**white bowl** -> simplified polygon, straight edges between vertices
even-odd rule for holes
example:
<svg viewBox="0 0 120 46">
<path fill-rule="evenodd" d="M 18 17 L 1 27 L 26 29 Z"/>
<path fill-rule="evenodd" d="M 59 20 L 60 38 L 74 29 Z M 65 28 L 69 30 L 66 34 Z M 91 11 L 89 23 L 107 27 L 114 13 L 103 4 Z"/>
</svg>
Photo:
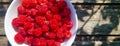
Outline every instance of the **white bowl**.
<svg viewBox="0 0 120 46">
<path fill-rule="evenodd" d="M 8 39 L 12 46 L 29 46 L 25 44 L 17 44 L 14 39 L 15 34 L 17 33 L 14 29 L 11 24 L 12 20 L 17 17 L 18 13 L 17 12 L 17 7 L 21 5 L 21 0 L 13 0 L 13 1 L 9 7 L 6 14 L 4 23 L 5 25 L 4 24 L 5 30 L 5 32 Z M 70 2 L 69 0 L 66 0 L 67 3 L 69 8 L 71 9 L 72 14 L 71 15 L 71 19 L 73 23 L 74 24 L 72 29 L 70 30 L 72 34 L 71 38 L 62 43 L 61 46 L 71 46 L 75 38 L 78 26 L 78 24 L 77 15 L 75 10 L 73 6 Z"/>
</svg>

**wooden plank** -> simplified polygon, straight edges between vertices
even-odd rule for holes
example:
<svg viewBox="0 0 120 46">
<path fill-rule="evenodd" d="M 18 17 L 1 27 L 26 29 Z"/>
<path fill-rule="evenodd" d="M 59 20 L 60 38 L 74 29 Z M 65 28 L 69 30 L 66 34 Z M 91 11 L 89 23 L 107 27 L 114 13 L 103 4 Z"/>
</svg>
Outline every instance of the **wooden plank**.
<svg viewBox="0 0 120 46">
<path fill-rule="evenodd" d="M 6 42 L 8 42 L 6 37 L 4 36 L 0 36 L 0 46 L 8 46 L 8 43 Z"/>
</svg>

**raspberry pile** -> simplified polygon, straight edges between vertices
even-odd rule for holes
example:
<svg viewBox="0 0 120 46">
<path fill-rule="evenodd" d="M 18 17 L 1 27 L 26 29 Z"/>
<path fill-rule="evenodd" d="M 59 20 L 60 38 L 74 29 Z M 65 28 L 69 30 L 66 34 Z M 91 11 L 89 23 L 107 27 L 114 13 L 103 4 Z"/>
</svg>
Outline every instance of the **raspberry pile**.
<svg viewBox="0 0 120 46">
<path fill-rule="evenodd" d="M 14 36 L 14 40 L 19 44 L 20 44 L 24 43 L 29 45 L 30 46 L 60 46 L 60 44 L 66 40 L 68 40 L 70 38 L 72 34 L 71 34 L 70 30 L 73 26 L 73 22 L 72 22 L 70 17 L 71 13 L 71 11 L 67 5 L 67 3 L 63 0 L 22 0 L 22 4 L 20 6 L 19 5 L 17 10 L 18 12 L 18 17 L 14 18 L 12 21 L 12 25 L 16 31 L 18 33 Z"/>
</svg>

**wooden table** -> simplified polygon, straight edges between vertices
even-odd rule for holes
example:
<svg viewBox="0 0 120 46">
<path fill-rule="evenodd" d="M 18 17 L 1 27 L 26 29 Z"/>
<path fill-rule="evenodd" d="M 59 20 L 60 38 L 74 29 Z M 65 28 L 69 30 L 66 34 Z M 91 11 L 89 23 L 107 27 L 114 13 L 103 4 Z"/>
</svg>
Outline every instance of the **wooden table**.
<svg viewBox="0 0 120 46">
<path fill-rule="evenodd" d="M 76 0 L 71 0 L 72 3 L 76 9 L 77 14 L 78 18 L 79 21 L 77 22 L 79 23 L 78 32 L 75 40 L 72 46 L 120 46 L 120 1 L 118 0 L 82 0 L 74 1 Z M 0 11 L 0 46 L 10 46 L 10 44 L 9 44 L 5 34 L 4 31 L 4 26 L 3 28 L 4 22 L 3 24 L 4 20 L 4 17 L 6 10 L 5 8 L 1 8 L 0 6 L 0 9 L 5 9 Z M 0 5 L 8 5 L 11 3 L 9 2 L 0 2 Z M 1 15 L 1 13 L 2 13 L 4 14 Z M 5 7 L 7 6 L 2 6 Z"/>
</svg>

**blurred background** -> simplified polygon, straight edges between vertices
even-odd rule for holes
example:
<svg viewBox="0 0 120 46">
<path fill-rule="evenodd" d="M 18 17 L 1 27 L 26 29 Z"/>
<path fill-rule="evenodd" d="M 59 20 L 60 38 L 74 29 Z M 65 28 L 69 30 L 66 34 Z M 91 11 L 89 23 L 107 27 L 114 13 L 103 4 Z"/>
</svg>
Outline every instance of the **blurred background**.
<svg viewBox="0 0 120 46">
<path fill-rule="evenodd" d="M 120 46 L 120 0 L 70 0 L 71 2 L 74 6 L 76 10 L 78 18 L 78 23 L 79 23 L 77 35 L 75 40 L 72 46 Z M 0 0 L 0 46 L 11 46 L 8 41 L 5 34 L 4 27 L 4 19 L 6 11 L 8 7 L 12 1 L 13 0 Z"/>
</svg>

